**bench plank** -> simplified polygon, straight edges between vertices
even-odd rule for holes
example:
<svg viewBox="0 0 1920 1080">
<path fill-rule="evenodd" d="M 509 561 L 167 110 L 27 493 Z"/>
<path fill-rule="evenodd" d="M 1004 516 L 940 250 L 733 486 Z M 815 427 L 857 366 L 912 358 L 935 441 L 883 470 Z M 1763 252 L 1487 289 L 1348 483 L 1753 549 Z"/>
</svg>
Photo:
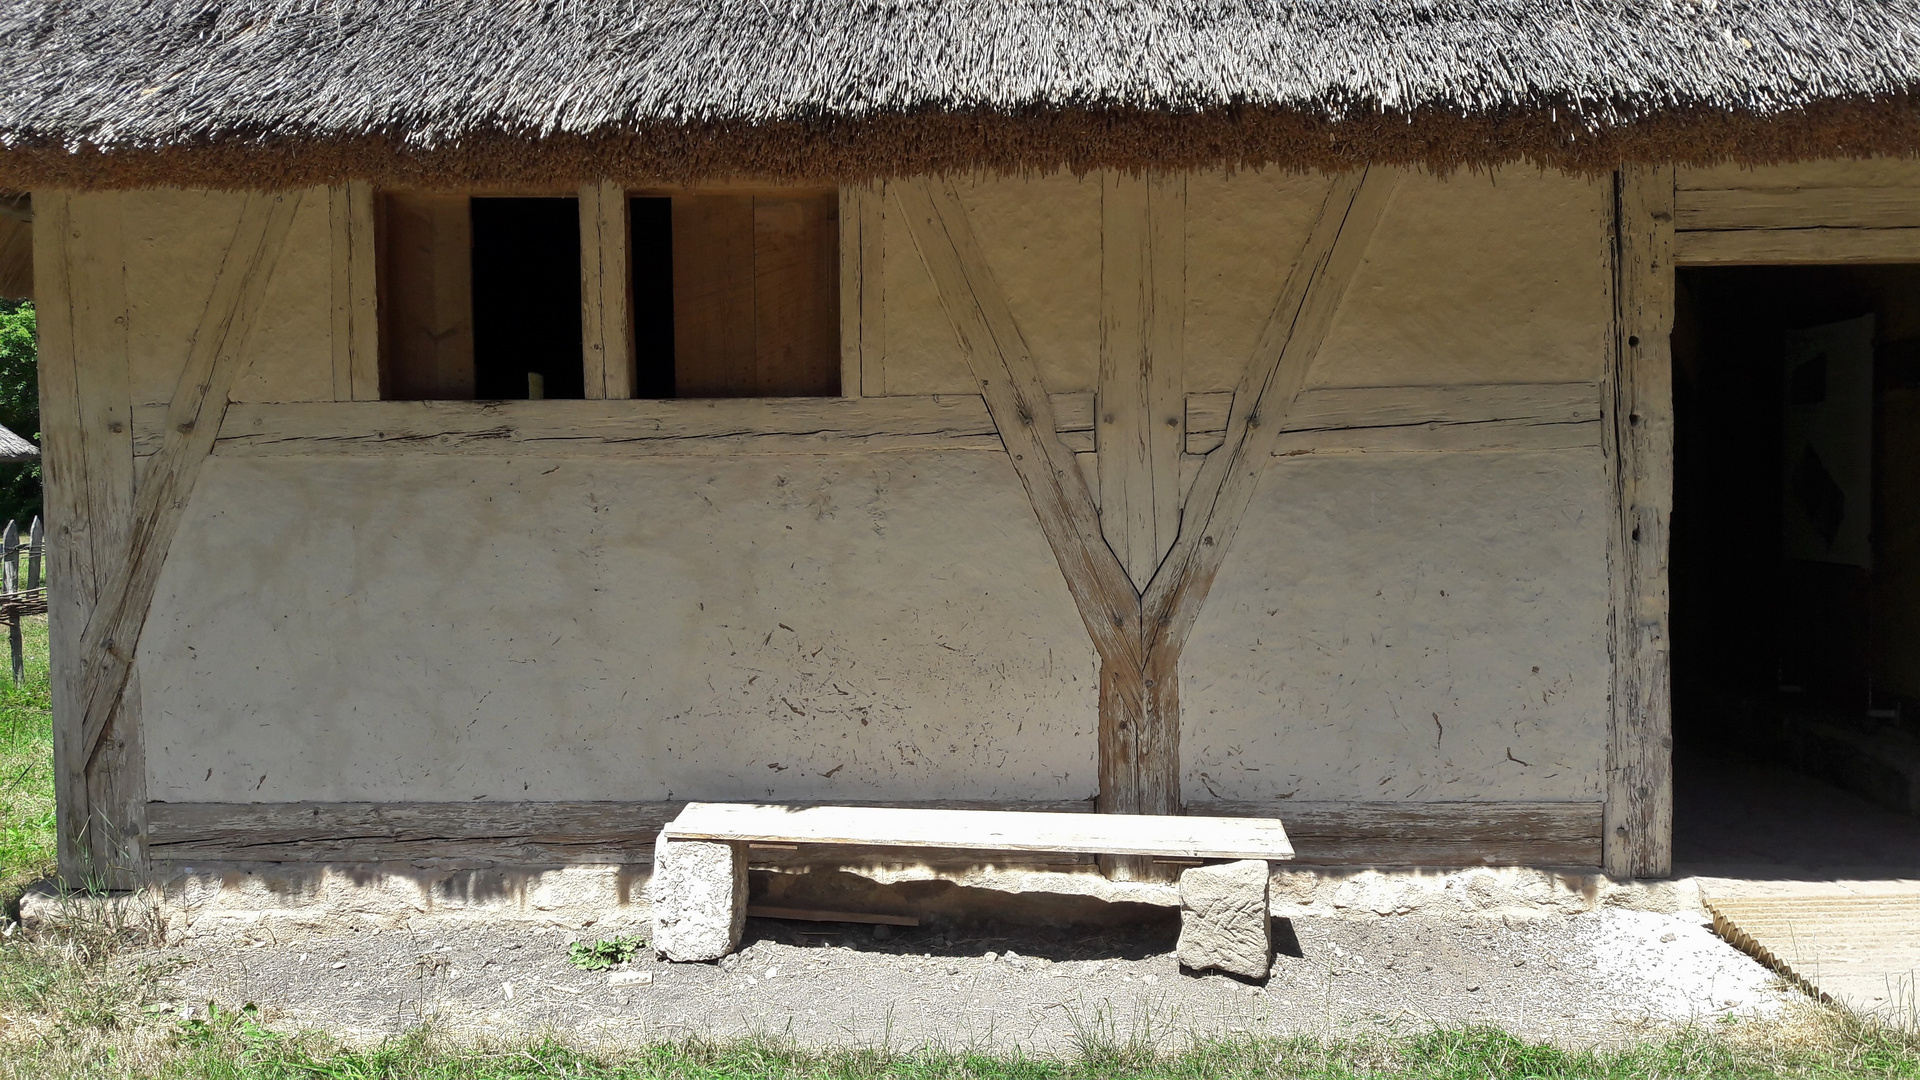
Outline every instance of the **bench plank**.
<svg viewBox="0 0 1920 1080">
<path fill-rule="evenodd" d="M 834 806 L 803 807 L 751 804 L 690 803 L 660 834 L 669 839 L 979 849 L 1192 858 L 1289 860 L 1295 853 L 1278 819 Z"/>
</svg>

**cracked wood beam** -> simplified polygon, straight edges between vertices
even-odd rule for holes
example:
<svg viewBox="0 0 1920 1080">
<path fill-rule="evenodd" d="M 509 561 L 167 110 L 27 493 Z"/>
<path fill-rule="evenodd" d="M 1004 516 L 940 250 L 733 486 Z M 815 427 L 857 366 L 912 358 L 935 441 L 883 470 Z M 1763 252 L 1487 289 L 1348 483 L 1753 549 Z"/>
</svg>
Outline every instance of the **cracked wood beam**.
<svg viewBox="0 0 1920 1080">
<path fill-rule="evenodd" d="M 78 700 L 83 709 L 78 773 L 61 778 L 69 783 L 85 783 L 85 767 L 96 752 L 128 684 L 134 655 L 167 554 L 198 476 L 222 424 L 232 387 L 247 368 L 244 347 L 262 304 L 266 288 L 301 201 L 300 191 L 248 195 L 170 403 L 166 435 L 135 496 L 132 524 L 124 554 L 103 581 L 100 599 L 80 639 L 80 652 L 89 664 Z"/>
<path fill-rule="evenodd" d="M 1673 429 L 1671 336 L 1674 311 L 1675 177 L 1672 167 L 1629 167 L 1616 174 L 1614 246 L 1614 342 L 1602 391 L 1602 436 L 1616 521 L 1607 543 L 1612 605 L 1608 637 L 1613 666 L 1605 809 L 1605 870 L 1616 877 L 1663 877 L 1671 874 L 1673 805 L 1668 577 L 1669 528 L 1673 501 Z"/>
</svg>

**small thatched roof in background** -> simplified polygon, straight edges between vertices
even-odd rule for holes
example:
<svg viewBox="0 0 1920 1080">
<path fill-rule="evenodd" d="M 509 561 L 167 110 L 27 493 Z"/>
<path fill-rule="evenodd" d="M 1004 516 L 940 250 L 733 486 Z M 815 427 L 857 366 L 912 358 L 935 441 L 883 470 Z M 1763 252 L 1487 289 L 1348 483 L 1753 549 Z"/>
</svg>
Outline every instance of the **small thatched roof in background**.
<svg viewBox="0 0 1920 1080">
<path fill-rule="evenodd" d="M 0 425 L 0 463 L 10 463 L 39 460 L 40 451 L 33 443 Z"/>
<path fill-rule="evenodd" d="M 744 174 L 836 180 L 926 170 L 1273 163 L 1326 167 L 1373 161 L 1459 166 L 1524 159 L 1587 170 L 1634 158 L 1710 162 L 1920 150 L 1920 0 L 440 0 L 0 0 L 0 185 L 188 183 L 244 187 L 303 183 L 351 175 L 396 181 L 651 179 Z"/>
</svg>

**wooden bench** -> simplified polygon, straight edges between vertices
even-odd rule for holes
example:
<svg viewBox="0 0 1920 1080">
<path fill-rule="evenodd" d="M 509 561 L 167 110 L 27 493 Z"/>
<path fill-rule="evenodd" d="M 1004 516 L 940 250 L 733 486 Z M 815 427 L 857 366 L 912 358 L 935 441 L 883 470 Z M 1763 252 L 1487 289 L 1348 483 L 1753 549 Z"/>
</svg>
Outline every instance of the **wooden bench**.
<svg viewBox="0 0 1920 1080">
<path fill-rule="evenodd" d="M 651 893 L 655 950 L 672 960 L 709 960 L 728 954 L 739 944 L 746 911 L 747 844 L 754 843 L 930 848 L 1137 856 L 1179 859 L 1280 861 L 1295 855 L 1278 819 L 841 806 L 792 806 L 759 804 L 691 803 L 658 834 Z M 1264 879 L 1261 875 L 1261 932 L 1264 936 Z"/>
</svg>

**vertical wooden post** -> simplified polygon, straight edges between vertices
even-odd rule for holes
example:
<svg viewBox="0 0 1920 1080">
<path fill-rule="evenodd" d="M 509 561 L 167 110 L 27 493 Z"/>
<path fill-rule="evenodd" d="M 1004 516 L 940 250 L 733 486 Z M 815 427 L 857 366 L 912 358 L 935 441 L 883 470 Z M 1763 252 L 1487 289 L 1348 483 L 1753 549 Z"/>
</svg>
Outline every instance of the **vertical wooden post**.
<svg viewBox="0 0 1920 1080">
<path fill-rule="evenodd" d="M 1095 426 L 1099 457 L 1100 509 L 1104 535 L 1138 590 L 1144 589 L 1172 544 L 1179 527 L 1179 459 L 1184 446 L 1183 337 L 1185 294 L 1185 185 L 1183 176 L 1137 177 L 1111 171 L 1102 176 L 1102 295 L 1101 352 Z"/>
<path fill-rule="evenodd" d="M 105 581 L 124 558 L 132 523 L 133 473 L 121 195 L 50 192 L 39 203 L 49 222 L 35 246 L 36 281 L 45 283 L 36 304 L 39 313 L 44 485 L 48 524 L 56 539 L 50 554 L 49 637 L 55 719 L 56 807 L 61 872 L 71 885 L 120 887 L 130 883 L 138 868 L 137 844 L 145 805 L 145 770 L 139 742 L 137 709 L 127 709 L 111 740 L 97 752 L 85 729 L 85 688 L 96 659 L 80 646 L 84 629 L 100 602 Z"/>
<path fill-rule="evenodd" d="M 840 292 L 842 373 L 842 397 L 885 396 L 884 358 L 885 316 L 883 303 L 885 183 L 875 182 L 869 185 L 844 186 L 840 189 L 839 222 L 841 280 Z"/>
<path fill-rule="evenodd" d="M 340 401 L 380 401 L 383 389 L 380 383 L 375 206 L 371 185 L 360 180 L 327 189 L 331 238 L 332 340 L 334 399 Z"/>
<path fill-rule="evenodd" d="M 0 570 L 0 578 L 4 583 L 4 592 L 10 604 L 16 599 L 19 591 L 19 572 L 20 550 L 17 522 L 9 520 L 0 536 L 0 548 L 4 553 L 4 566 Z M 16 607 L 11 607 L 7 614 L 12 678 L 16 686 L 24 680 L 24 656 L 20 616 Z"/>
<path fill-rule="evenodd" d="M 589 399 L 624 399 L 633 398 L 636 366 L 632 325 L 632 299 L 629 201 L 624 186 L 605 181 L 579 188 L 579 215 L 581 234 L 582 314 L 585 397 Z"/>
<path fill-rule="evenodd" d="M 29 591 L 39 588 L 42 582 L 41 566 L 44 549 L 44 527 L 40 516 L 34 516 L 29 531 L 28 558 L 26 587 Z"/>
<path fill-rule="evenodd" d="M 1668 572 L 1674 445 L 1670 340 L 1674 308 L 1674 170 L 1670 167 L 1626 167 L 1616 174 L 1614 188 L 1614 337 L 1603 395 L 1603 443 L 1615 512 L 1608 540 L 1612 603 L 1609 634 L 1613 666 L 1605 808 L 1604 861 L 1608 874 L 1629 877 L 1660 877 L 1672 873 L 1672 793 Z"/>
</svg>

